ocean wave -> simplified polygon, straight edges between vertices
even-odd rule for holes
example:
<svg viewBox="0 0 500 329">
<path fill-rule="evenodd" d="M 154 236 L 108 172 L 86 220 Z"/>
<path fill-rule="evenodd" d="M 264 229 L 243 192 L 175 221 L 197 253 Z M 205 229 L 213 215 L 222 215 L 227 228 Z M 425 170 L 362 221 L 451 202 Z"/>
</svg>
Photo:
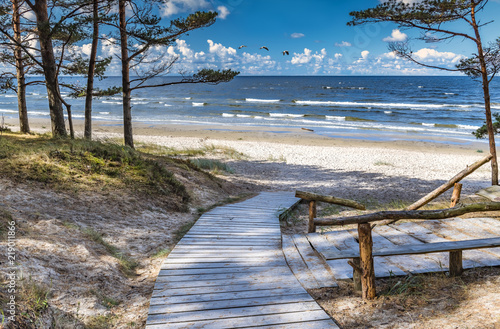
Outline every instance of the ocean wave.
<svg viewBox="0 0 500 329">
<path fill-rule="evenodd" d="M 111 113 L 109 112 L 97 112 L 100 114 L 104 115 L 108 115 Z"/>
<path fill-rule="evenodd" d="M 131 104 L 136 105 L 142 105 L 149 104 L 149 102 L 147 101 L 132 101 Z"/>
<path fill-rule="evenodd" d="M 192 102 L 192 106 L 197 107 L 207 105 L 207 103 L 199 102 Z"/>
<path fill-rule="evenodd" d="M 171 107 L 173 105 L 168 104 L 164 104 L 165 107 Z"/>
<path fill-rule="evenodd" d="M 326 119 L 329 120 L 344 121 L 345 121 L 346 118 L 342 116 L 328 116 L 327 114 Z"/>
<path fill-rule="evenodd" d="M 233 114 L 227 113 L 222 113 L 222 117 L 234 117 L 237 115 Z"/>
<path fill-rule="evenodd" d="M 277 103 L 281 101 L 280 99 L 263 99 L 249 98 L 245 98 L 246 102 L 252 102 L 269 103 Z"/>
<path fill-rule="evenodd" d="M 245 118 L 250 118 L 253 116 L 249 115 L 241 114 L 236 114 L 236 117 Z"/>
<path fill-rule="evenodd" d="M 281 113 L 269 113 L 269 116 L 272 117 L 304 117 L 304 114 L 297 114 Z"/>
<path fill-rule="evenodd" d="M 390 111 L 384 111 L 385 114 L 391 114 L 394 112 Z"/>
<path fill-rule="evenodd" d="M 332 106 L 333 107 L 343 106 L 348 107 L 363 107 L 370 108 L 374 107 L 385 108 L 399 108 L 422 109 L 447 108 L 470 108 L 474 107 L 473 105 L 451 104 L 427 104 L 405 103 L 383 103 L 361 102 L 349 102 L 327 101 L 313 101 L 309 100 L 305 101 L 298 100 L 294 100 L 293 103 L 300 105 Z"/>
<path fill-rule="evenodd" d="M 116 105 L 122 104 L 122 102 L 110 101 L 102 101 L 102 103 L 109 104 L 118 104 Z"/>
<path fill-rule="evenodd" d="M 33 111 L 28 111 L 28 114 L 35 115 L 50 116 L 50 113 L 49 112 Z"/>
<path fill-rule="evenodd" d="M 0 112 L 5 113 L 17 113 L 19 112 L 15 110 L 1 109 L 0 108 Z"/>
<path fill-rule="evenodd" d="M 17 95 L 4 95 L 5 98 L 13 98 L 17 97 Z"/>
</svg>

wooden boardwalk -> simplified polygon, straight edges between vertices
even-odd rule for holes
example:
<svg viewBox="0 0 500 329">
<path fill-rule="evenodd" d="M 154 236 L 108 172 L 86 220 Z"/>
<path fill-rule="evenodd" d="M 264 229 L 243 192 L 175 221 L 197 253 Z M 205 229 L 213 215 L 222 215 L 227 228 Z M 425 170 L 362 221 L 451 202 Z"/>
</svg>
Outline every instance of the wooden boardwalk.
<svg viewBox="0 0 500 329">
<path fill-rule="evenodd" d="M 264 192 L 253 198 L 240 203 L 218 207 L 203 215 L 169 255 L 163 264 L 155 285 L 150 305 L 146 328 L 150 329 L 165 328 L 262 328 L 285 329 L 304 328 L 317 329 L 338 328 L 334 321 L 325 313 L 300 284 L 290 270 L 281 251 L 281 234 L 278 216 L 300 201 L 290 193 L 278 193 Z"/>
</svg>

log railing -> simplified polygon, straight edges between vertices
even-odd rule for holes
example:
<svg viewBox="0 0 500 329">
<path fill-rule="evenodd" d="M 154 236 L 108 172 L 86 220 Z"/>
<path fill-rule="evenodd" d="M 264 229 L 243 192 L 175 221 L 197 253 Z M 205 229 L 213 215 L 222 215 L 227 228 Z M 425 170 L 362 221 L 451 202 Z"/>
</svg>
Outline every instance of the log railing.
<svg viewBox="0 0 500 329">
<path fill-rule="evenodd" d="M 319 201 L 327 203 L 340 205 L 349 207 L 361 210 L 365 210 L 367 208 L 362 204 L 352 200 L 338 198 L 331 196 L 320 195 L 318 194 L 300 191 L 296 191 L 295 196 L 304 200 L 309 201 L 309 212 L 308 233 L 312 233 L 316 232 L 315 220 L 317 213 L 317 202 Z"/>
<path fill-rule="evenodd" d="M 500 202 L 479 203 L 453 208 L 459 202 L 461 186 L 458 182 L 492 159 L 491 153 L 482 159 L 467 167 L 448 181 L 418 201 L 401 211 L 384 211 L 355 216 L 336 218 L 316 218 L 316 203 L 319 201 L 346 206 L 357 209 L 365 210 L 365 206 L 355 201 L 337 198 L 332 196 L 326 196 L 300 191 L 296 191 L 296 197 L 309 201 L 309 218 L 308 233 L 315 232 L 317 226 L 323 226 L 357 224 L 360 253 L 360 258 L 349 262 L 354 269 L 353 278 L 355 282 L 355 287 L 361 287 L 363 299 L 375 299 L 375 277 L 373 265 L 372 243 L 372 227 L 370 222 L 383 221 L 387 224 L 403 219 L 442 219 L 454 217 L 474 212 L 500 211 Z M 416 210 L 451 188 L 455 187 L 452 198 L 451 208 L 438 210 Z M 356 282 L 359 277 L 361 282 Z"/>
</svg>

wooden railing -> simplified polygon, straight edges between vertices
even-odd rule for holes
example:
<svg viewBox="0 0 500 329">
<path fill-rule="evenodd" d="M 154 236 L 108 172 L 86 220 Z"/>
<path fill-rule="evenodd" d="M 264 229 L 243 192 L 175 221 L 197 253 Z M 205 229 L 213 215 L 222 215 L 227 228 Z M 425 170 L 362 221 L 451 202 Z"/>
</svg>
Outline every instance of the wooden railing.
<svg viewBox="0 0 500 329">
<path fill-rule="evenodd" d="M 480 203 L 454 208 L 460 198 L 461 185 L 459 181 L 470 174 L 483 165 L 491 160 L 492 156 L 490 154 L 482 159 L 467 167 L 448 181 L 421 199 L 405 209 L 400 211 L 385 211 L 355 216 L 336 218 L 316 218 L 316 205 L 318 201 L 345 206 L 365 211 L 365 206 L 355 201 L 300 191 L 296 191 L 296 197 L 309 201 L 309 216 L 308 233 L 316 232 L 316 226 L 323 226 L 357 224 L 358 228 L 359 249 L 359 258 L 354 258 L 348 262 L 354 269 L 353 276 L 355 287 L 361 289 L 363 298 L 372 299 L 376 297 L 372 246 L 373 246 L 371 222 L 383 221 L 387 224 L 403 219 L 425 220 L 434 219 L 444 219 L 459 216 L 467 213 L 493 211 L 500 211 L 500 202 Z M 454 186 L 455 187 L 450 208 L 438 210 L 416 210 Z M 461 257 L 449 265 L 457 266 L 459 260 L 461 265 Z"/>
</svg>

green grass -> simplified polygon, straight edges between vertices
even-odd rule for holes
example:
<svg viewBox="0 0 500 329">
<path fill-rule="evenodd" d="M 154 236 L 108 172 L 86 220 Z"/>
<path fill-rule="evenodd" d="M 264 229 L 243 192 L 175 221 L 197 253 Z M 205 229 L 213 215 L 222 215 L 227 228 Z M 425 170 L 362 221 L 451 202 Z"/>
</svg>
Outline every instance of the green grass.
<svg viewBox="0 0 500 329">
<path fill-rule="evenodd" d="M 9 223 L 13 221 L 13 219 L 11 213 L 1 207 L 0 208 L 0 241 L 4 240 L 7 238 L 7 234 L 9 226 Z"/>
<path fill-rule="evenodd" d="M 205 156 L 209 154 L 214 155 L 220 155 L 226 158 L 235 159 L 243 159 L 248 157 L 244 154 L 237 151 L 233 148 L 227 146 L 210 144 L 211 145 L 205 145 L 199 148 L 185 148 L 181 149 L 169 147 L 146 143 L 136 143 L 136 147 L 139 151 L 151 154 L 164 156 L 179 157 L 194 157 Z"/>
<path fill-rule="evenodd" d="M 174 244 L 177 244 L 192 227 L 196 222 L 196 219 L 195 221 L 189 222 L 184 224 L 178 229 L 174 232 Z"/>
<path fill-rule="evenodd" d="M 151 256 L 153 258 L 163 258 L 167 256 L 168 256 L 171 251 L 169 248 L 164 248 L 166 249 L 161 249 L 156 252 L 156 253 Z"/>
<path fill-rule="evenodd" d="M 22 136 L 14 134 L 4 134 L 0 140 L 0 175 L 5 176 L 22 181 L 29 180 L 43 183 L 55 189 L 75 192 L 99 190 L 128 190 L 140 195 L 149 196 L 160 196 L 170 198 L 176 198 L 177 202 L 171 202 L 171 207 L 178 208 L 172 210 L 186 210 L 190 197 L 185 188 L 165 166 L 169 159 L 156 158 L 121 145 L 87 140 L 53 139 L 46 136 Z"/>
<path fill-rule="evenodd" d="M 228 173 L 234 173 L 234 171 L 226 164 L 218 160 L 208 159 L 191 159 L 190 162 L 194 165 L 202 169 L 209 170 L 213 173 L 215 174 Z"/>
<path fill-rule="evenodd" d="M 378 161 L 373 164 L 376 166 L 395 166 L 391 163 L 382 161 Z"/>
<path fill-rule="evenodd" d="M 116 247 L 105 241 L 102 234 L 98 232 L 91 228 L 82 228 L 81 230 L 84 235 L 91 240 L 103 246 L 109 254 L 118 260 L 120 265 L 120 268 L 125 275 L 131 276 L 135 274 L 135 269 L 139 266 L 138 262 L 129 257 L 122 252 Z"/>
<path fill-rule="evenodd" d="M 17 283 L 18 285 L 16 289 L 16 311 L 14 323 L 16 324 L 16 328 L 44 328 L 44 320 L 49 307 L 50 288 L 43 284 L 36 282 L 31 278 L 25 278 L 23 279 L 19 279 Z"/>
</svg>

